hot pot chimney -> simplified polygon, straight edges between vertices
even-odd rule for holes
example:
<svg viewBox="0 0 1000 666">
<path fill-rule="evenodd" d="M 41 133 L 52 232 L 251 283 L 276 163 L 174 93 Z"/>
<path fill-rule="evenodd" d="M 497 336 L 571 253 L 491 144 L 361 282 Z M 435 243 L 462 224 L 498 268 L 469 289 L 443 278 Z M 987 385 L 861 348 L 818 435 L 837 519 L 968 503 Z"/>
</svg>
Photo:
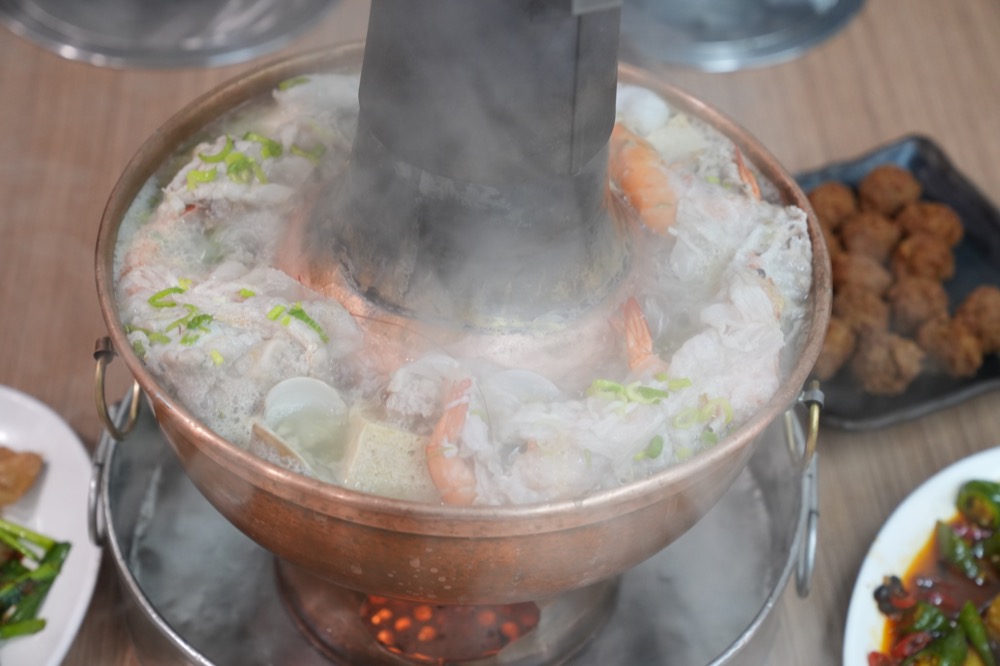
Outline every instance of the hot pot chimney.
<svg viewBox="0 0 1000 666">
<path fill-rule="evenodd" d="M 615 116 L 620 0 L 373 0 L 360 85 L 360 118 L 350 166 L 338 187 L 331 190 L 317 220 L 322 239 L 334 238 L 335 252 L 358 291 L 382 306 L 410 316 L 471 327 L 529 328 L 546 315 L 582 312 L 606 295 L 626 269 L 628 242 L 607 210 L 607 145 Z"/>
</svg>

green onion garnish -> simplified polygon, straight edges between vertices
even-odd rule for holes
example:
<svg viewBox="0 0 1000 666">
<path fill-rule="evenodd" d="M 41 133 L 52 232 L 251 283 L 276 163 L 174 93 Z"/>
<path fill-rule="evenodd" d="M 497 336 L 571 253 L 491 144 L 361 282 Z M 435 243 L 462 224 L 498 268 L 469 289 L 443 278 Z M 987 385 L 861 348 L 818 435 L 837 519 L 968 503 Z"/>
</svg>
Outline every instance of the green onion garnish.
<svg viewBox="0 0 1000 666">
<path fill-rule="evenodd" d="M 622 384 L 611 380 L 598 378 L 593 381 L 587 392 L 590 395 L 611 399 L 617 399 L 624 398 L 626 389 Z"/>
<path fill-rule="evenodd" d="M 667 382 L 669 391 L 675 391 L 692 386 L 692 381 L 688 378 L 676 378 L 674 379 L 669 379 Z"/>
<path fill-rule="evenodd" d="M 132 348 L 136 355 L 141 359 L 145 358 L 146 354 L 146 349 L 141 340 L 136 339 L 132 343 Z"/>
<path fill-rule="evenodd" d="M 291 324 L 292 318 L 289 314 L 284 314 L 279 321 L 280 324 L 287 327 Z"/>
<path fill-rule="evenodd" d="M 314 320 L 304 311 L 299 303 L 297 303 L 288 311 L 288 315 L 304 323 L 318 334 L 321 340 L 325 343 L 329 342 L 329 338 L 325 333 L 320 325 Z"/>
<path fill-rule="evenodd" d="M 246 288 L 241 288 L 238 293 L 241 297 L 245 298 L 249 298 L 255 296 L 256 294 L 254 291 Z"/>
<path fill-rule="evenodd" d="M 208 183 L 216 180 L 217 174 L 216 170 L 213 168 L 203 170 L 192 170 L 187 173 L 186 178 L 188 191 L 196 188 L 198 184 Z"/>
<path fill-rule="evenodd" d="M 278 83 L 278 90 L 284 91 L 296 86 L 309 82 L 309 77 L 305 76 L 298 76 Z"/>
<path fill-rule="evenodd" d="M 270 320 L 277 321 L 280 316 L 286 311 L 286 307 L 282 305 L 276 305 L 267 313 L 266 317 Z"/>
<path fill-rule="evenodd" d="M 733 412 L 730 402 L 725 398 L 721 397 L 710 400 L 702 409 L 700 416 L 703 421 L 707 421 L 719 415 L 720 411 L 724 417 L 724 423 L 729 424 L 733 418 Z"/>
<path fill-rule="evenodd" d="M 144 333 L 151 344 L 166 343 L 170 343 L 170 338 L 166 335 L 149 329 L 131 325 L 125 325 L 125 333 L 139 332 Z"/>
<path fill-rule="evenodd" d="M 713 431 L 709 430 L 705 430 L 702 434 L 701 439 L 703 443 L 710 446 L 715 445 L 718 441 L 718 437 Z"/>
<path fill-rule="evenodd" d="M 165 330 L 169 332 L 176 327 L 179 330 L 186 328 L 191 320 L 198 312 L 198 308 L 191 304 L 181 304 L 183 308 L 187 311 L 187 314 L 175 320 L 168 325 Z"/>
<path fill-rule="evenodd" d="M 699 422 L 699 414 L 700 410 L 697 408 L 688 408 L 678 413 L 672 421 L 672 425 L 676 428 L 681 429 L 687 429 Z"/>
<path fill-rule="evenodd" d="M 225 143 L 218 153 L 214 154 L 199 153 L 199 158 L 206 163 L 215 163 L 223 161 L 230 153 L 233 147 L 233 142 L 231 137 L 227 135 Z"/>
<path fill-rule="evenodd" d="M 663 399 L 668 397 L 668 392 L 664 390 L 654 388 L 640 385 L 636 383 L 625 386 L 625 394 L 628 400 L 643 404 L 657 404 Z"/>
<path fill-rule="evenodd" d="M 166 288 L 155 293 L 148 300 L 149 304 L 156 308 L 161 308 L 174 307 L 178 304 L 172 299 L 167 298 L 174 294 L 183 294 L 187 289 L 180 280 L 178 286 Z"/>
<path fill-rule="evenodd" d="M 218 350 L 213 349 L 208 353 L 213 362 L 216 366 L 220 366 L 224 362 L 224 358 Z"/>
<path fill-rule="evenodd" d="M 257 142 L 261 144 L 261 154 L 263 158 L 276 157 L 280 157 L 283 153 L 282 145 L 278 142 L 270 138 L 255 132 L 251 131 L 244 134 L 244 140 Z"/>
<path fill-rule="evenodd" d="M 200 333 L 188 331 L 181 337 L 180 341 L 181 345 L 190 346 L 196 343 L 201 336 Z"/>
<path fill-rule="evenodd" d="M 192 318 L 187 324 L 187 328 L 190 330 L 199 330 L 207 332 L 209 331 L 208 324 L 212 322 L 214 318 L 212 315 L 203 313 Z"/>
<path fill-rule="evenodd" d="M 646 456 L 650 458 L 656 458 L 662 453 L 664 442 L 662 435 L 656 435 L 651 439 L 646 448 L 645 451 Z"/>
<path fill-rule="evenodd" d="M 317 144 L 313 149 L 305 149 L 293 144 L 290 149 L 290 152 L 295 155 L 309 160 L 315 164 L 318 163 L 326 152 L 326 147 L 321 144 Z"/>
<path fill-rule="evenodd" d="M 232 152 L 225 159 L 227 175 L 235 182 L 243 184 L 249 184 L 255 176 L 262 184 L 268 182 L 265 173 L 258 163 L 252 157 L 240 152 Z"/>
</svg>

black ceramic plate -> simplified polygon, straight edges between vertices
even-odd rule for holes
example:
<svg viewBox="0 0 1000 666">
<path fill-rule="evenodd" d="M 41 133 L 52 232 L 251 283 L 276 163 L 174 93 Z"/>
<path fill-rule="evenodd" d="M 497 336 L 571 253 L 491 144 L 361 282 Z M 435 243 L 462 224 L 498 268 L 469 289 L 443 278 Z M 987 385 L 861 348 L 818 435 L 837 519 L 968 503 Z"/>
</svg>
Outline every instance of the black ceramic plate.
<svg viewBox="0 0 1000 666">
<path fill-rule="evenodd" d="M 910 170 L 923 186 L 923 199 L 948 204 L 960 215 L 965 227 L 965 237 L 955 249 L 956 275 L 944 284 L 953 309 L 976 287 L 983 284 L 1000 285 L 1000 210 L 952 165 L 941 149 L 924 136 L 910 136 L 854 159 L 798 175 L 796 179 L 806 193 L 826 180 L 837 180 L 854 186 L 874 167 L 888 162 Z M 1000 388 L 1000 356 L 993 354 L 986 358 L 977 375 L 966 379 L 955 379 L 942 375 L 920 375 L 903 395 L 888 397 L 867 395 L 844 371 L 822 384 L 826 399 L 823 415 L 827 424 L 845 429 L 856 430 L 881 427 L 920 416 L 955 404 L 987 391 Z"/>
</svg>

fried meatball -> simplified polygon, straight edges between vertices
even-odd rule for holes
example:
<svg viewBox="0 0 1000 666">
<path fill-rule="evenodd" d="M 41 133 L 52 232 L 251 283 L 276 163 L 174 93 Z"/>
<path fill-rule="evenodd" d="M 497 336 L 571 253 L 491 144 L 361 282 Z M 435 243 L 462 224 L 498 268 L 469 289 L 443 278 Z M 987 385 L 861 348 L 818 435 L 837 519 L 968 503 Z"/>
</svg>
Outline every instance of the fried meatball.
<svg viewBox="0 0 1000 666">
<path fill-rule="evenodd" d="M 961 322 L 980 339 L 984 354 L 1000 353 L 1000 287 L 992 285 L 983 285 L 973 290 L 962 302 L 955 311 L 955 319 Z"/>
<path fill-rule="evenodd" d="M 896 281 L 888 290 L 886 294 L 890 306 L 892 326 L 895 331 L 904 335 L 910 335 L 926 321 L 941 315 L 947 315 L 949 302 L 948 295 L 940 281 L 925 277 L 905 275 Z"/>
<path fill-rule="evenodd" d="M 905 234 L 927 233 L 939 238 L 950 247 L 956 246 L 963 237 L 964 231 L 961 220 L 956 212 L 950 207 L 944 204 L 933 202 L 915 202 L 905 205 L 895 218 L 896 221 Z"/>
<path fill-rule="evenodd" d="M 865 254 L 844 252 L 831 257 L 832 277 L 833 286 L 836 291 L 852 285 L 866 289 L 880 295 L 884 294 L 893 281 L 892 275 L 884 265 L 870 256 Z"/>
<path fill-rule="evenodd" d="M 859 334 L 868 330 L 887 331 L 889 325 L 890 313 L 888 304 L 877 294 L 866 289 L 855 286 L 849 286 L 835 293 L 833 300 L 833 314 L 841 319 Z"/>
<path fill-rule="evenodd" d="M 924 233 L 920 233 L 905 237 L 897 246 L 893 253 L 892 260 L 892 270 L 897 279 L 905 275 L 912 275 L 926 277 L 939 280 L 947 280 L 954 276 L 955 269 L 954 258 L 951 248 L 937 237 Z"/>
<path fill-rule="evenodd" d="M 841 241 L 835 230 L 831 229 L 827 224 L 821 222 L 819 226 L 821 230 L 826 247 L 829 254 L 832 257 L 845 251 Z"/>
<path fill-rule="evenodd" d="M 978 337 L 960 321 L 951 319 L 946 314 L 927 321 L 917 331 L 916 342 L 927 352 L 931 367 L 956 378 L 971 377 L 977 373 L 983 362 L 983 349 Z"/>
<path fill-rule="evenodd" d="M 879 262 L 886 262 L 902 235 L 902 231 L 896 223 L 882 214 L 872 211 L 864 211 L 853 215 L 843 222 L 839 231 L 841 240 L 847 252 L 867 254 Z"/>
<path fill-rule="evenodd" d="M 836 317 L 831 317 L 821 351 L 813 370 L 813 375 L 823 382 L 837 374 L 854 352 L 857 340 L 857 334 L 848 324 Z"/>
<path fill-rule="evenodd" d="M 858 211 L 857 199 L 852 188 L 843 183 L 835 181 L 828 181 L 818 186 L 809 192 L 807 196 L 820 222 L 834 230 L 849 216 Z"/>
<path fill-rule="evenodd" d="M 860 336 L 858 347 L 849 367 L 852 375 L 865 391 L 874 395 L 897 395 L 904 392 L 909 385 L 921 372 L 926 354 L 919 345 L 913 341 L 886 331 L 870 330 Z"/>
<path fill-rule="evenodd" d="M 893 215 L 908 203 L 918 201 L 923 188 L 913 175 L 907 170 L 892 164 L 884 164 L 873 169 L 858 183 L 858 195 L 861 209 L 876 211 L 889 216 Z"/>
</svg>

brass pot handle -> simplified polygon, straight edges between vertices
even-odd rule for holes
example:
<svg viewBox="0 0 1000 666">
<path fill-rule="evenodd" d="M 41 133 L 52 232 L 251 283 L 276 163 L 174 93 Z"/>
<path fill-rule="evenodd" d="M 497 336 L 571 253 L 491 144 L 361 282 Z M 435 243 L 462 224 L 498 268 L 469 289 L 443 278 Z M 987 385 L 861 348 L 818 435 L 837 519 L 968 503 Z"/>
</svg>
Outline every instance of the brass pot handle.
<svg viewBox="0 0 1000 666">
<path fill-rule="evenodd" d="M 799 451 L 796 446 L 797 438 L 790 436 L 786 437 L 791 455 L 798 463 L 800 470 L 808 468 L 815 454 L 818 440 L 820 415 L 824 404 L 825 397 L 817 380 L 812 380 L 806 389 L 802 391 L 798 399 L 798 403 L 805 406 L 808 411 L 807 434 L 803 451 Z"/>
<path fill-rule="evenodd" d="M 128 417 L 121 429 L 116 425 L 109 412 L 105 394 L 105 379 L 106 367 L 114 358 L 116 354 L 110 338 L 106 336 L 96 340 L 94 355 L 96 362 L 95 385 L 95 401 L 98 415 L 107 431 L 114 440 L 119 441 L 125 438 L 134 427 L 137 421 L 139 409 L 141 389 L 137 381 L 133 381 Z"/>
</svg>

